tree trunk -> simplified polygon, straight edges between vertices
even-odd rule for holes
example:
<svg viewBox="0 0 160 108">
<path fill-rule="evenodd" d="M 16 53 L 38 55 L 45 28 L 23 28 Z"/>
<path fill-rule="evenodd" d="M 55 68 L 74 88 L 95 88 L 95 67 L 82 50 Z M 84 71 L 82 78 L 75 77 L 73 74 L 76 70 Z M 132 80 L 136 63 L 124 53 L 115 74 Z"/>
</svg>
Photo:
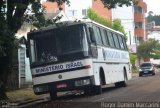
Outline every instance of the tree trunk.
<svg viewBox="0 0 160 108">
<path fill-rule="evenodd" d="M 5 86 L 1 80 L 0 85 L 0 100 L 4 100 L 8 99 L 8 98 L 5 91 L 6 91 L 5 88 Z"/>
<path fill-rule="evenodd" d="M 0 100 L 8 99 L 6 93 L 6 87 L 8 76 L 10 72 L 11 68 L 10 66 L 11 62 L 10 60 L 10 56 L 4 56 L 6 57 L 1 57 L 0 60 L 0 69 L 1 73 L 0 80 Z"/>
</svg>

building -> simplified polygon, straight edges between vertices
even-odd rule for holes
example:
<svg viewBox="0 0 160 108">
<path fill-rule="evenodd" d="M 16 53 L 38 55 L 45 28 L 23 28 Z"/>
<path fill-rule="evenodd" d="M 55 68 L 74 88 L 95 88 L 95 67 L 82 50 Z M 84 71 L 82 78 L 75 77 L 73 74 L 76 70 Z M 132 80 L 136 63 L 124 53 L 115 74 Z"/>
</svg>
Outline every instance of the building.
<svg viewBox="0 0 160 108">
<path fill-rule="evenodd" d="M 139 43 L 139 42 L 144 41 L 147 39 L 146 28 L 146 23 L 147 21 L 145 17 L 145 13 L 147 12 L 147 5 L 143 0 L 139 0 L 138 4 L 136 5 L 134 5 L 134 19 L 135 27 L 134 34 L 136 38 L 136 43 L 140 44 Z"/>
<path fill-rule="evenodd" d="M 30 65 L 29 58 L 26 57 L 26 44 L 25 46 L 26 41 L 25 37 L 22 37 L 18 39 L 20 44 L 20 47 L 18 49 L 18 86 L 19 88 L 26 87 L 32 84 L 32 78 L 31 74 Z"/>
<path fill-rule="evenodd" d="M 19 88 L 25 87 L 30 85 L 31 83 L 32 85 L 32 80 L 30 66 L 29 58 L 26 57 L 26 45 L 25 44 L 21 44 L 21 46 L 18 50 L 18 67 L 19 65 L 18 69 L 19 75 L 18 74 L 19 82 Z"/>
<path fill-rule="evenodd" d="M 31 85 L 32 85 L 32 79 L 30 67 L 29 60 L 30 59 L 26 57 L 26 48 L 25 43 L 26 39 L 24 37 L 18 38 L 16 39 L 18 40 L 20 47 L 18 49 L 18 51 L 13 52 L 15 53 L 13 59 L 13 65 L 12 72 L 9 74 L 7 84 L 6 86 L 7 90 L 14 90 L 20 88 L 27 87 Z"/>
<path fill-rule="evenodd" d="M 130 45 L 135 44 L 135 40 L 134 29 L 135 28 L 134 25 L 134 7 L 132 6 L 126 7 L 128 6 L 124 6 L 122 7 L 118 7 L 114 9 L 112 9 L 112 20 L 117 19 L 117 18 L 121 20 L 121 24 L 124 26 L 124 29 L 127 34 L 128 40 L 127 39 L 127 44 Z"/>
<path fill-rule="evenodd" d="M 57 3 L 50 2 L 46 1 L 48 2 L 43 2 L 43 4 L 46 8 L 46 10 L 49 14 L 49 12 L 56 13 L 59 9 L 63 9 L 64 12 L 69 19 L 73 19 L 85 17 L 87 13 L 87 10 L 90 8 L 94 9 L 99 15 L 104 17 L 110 20 L 112 19 L 112 17 L 111 10 L 109 10 L 106 8 L 104 8 L 104 6 L 101 1 L 102 0 L 84 0 L 78 1 L 78 5 L 76 0 L 70 0 L 70 6 L 66 5 L 68 4 L 63 4 L 62 6 L 58 6 Z"/>
<path fill-rule="evenodd" d="M 154 21 L 151 22 L 146 24 L 147 36 L 148 39 L 151 39 L 149 38 L 157 40 L 160 42 L 160 26 L 156 26 Z"/>
<path fill-rule="evenodd" d="M 146 23 L 145 14 L 147 11 L 147 7 L 146 3 L 142 0 L 139 0 L 138 4 L 131 6 L 126 7 L 126 6 L 121 7 L 117 7 L 117 8 L 112 10 L 112 19 L 120 18 L 119 19 L 121 20 L 121 24 L 124 26 L 125 32 L 126 32 L 128 37 L 128 42 L 127 40 L 128 45 L 136 44 L 143 40 L 146 40 L 146 29 L 145 27 Z"/>
<path fill-rule="evenodd" d="M 123 25 L 128 38 L 127 43 L 131 53 L 136 53 L 137 47 L 141 41 L 145 41 L 147 38 L 146 27 L 146 23 L 145 14 L 147 11 L 147 4 L 142 0 L 138 0 L 138 4 L 132 6 L 128 6 L 118 7 L 117 8 L 112 10 L 112 20 L 116 19 L 117 18 L 121 20 L 121 24 Z M 143 58 L 145 59 L 137 60 L 137 65 L 142 62 L 150 60 L 147 58 Z"/>
</svg>

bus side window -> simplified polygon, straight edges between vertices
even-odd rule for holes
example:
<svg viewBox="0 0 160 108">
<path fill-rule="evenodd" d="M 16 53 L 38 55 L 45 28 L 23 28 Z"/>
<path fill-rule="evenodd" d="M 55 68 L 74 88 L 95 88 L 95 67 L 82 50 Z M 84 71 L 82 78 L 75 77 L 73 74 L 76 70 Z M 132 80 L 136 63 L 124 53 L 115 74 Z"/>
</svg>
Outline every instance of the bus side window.
<svg viewBox="0 0 160 108">
<path fill-rule="evenodd" d="M 89 28 L 90 39 L 92 43 L 96 43 L 96 40 L 94 34 L 93 29 L 94 28 L 90 27 Z"/>
<path fill-rule="evenodd" d="M 107 34 L 105 30 L 104 29 L 100 29 L 101 34 L 103 43 L 105 46 L 109 46 L 109 42 Z"/>
<path fill-rule="evenodd" d="M 120 48 L 124 50 L 125 48 L 122 38 L 122 36 L 120 34 L 118 37 L 120 45 Z"/>
<path fill-rule="evenodd" d="M 113 32 L 113 36 L 116 48 L 118 48 L 119 50 L 120 46 L 117 35 L 114 33 Z"/>
<path fill-rule="evenodd" d="M 100 31 L 98 27 L 94 26 L 93 27 L 94 33 L 96 41 L 97 44 L 102 45 L 103 45 L 102 40 L 100 33 Z"/>
<path fill-rule="evenodd" d="M 124 46 L 125 50 L 128 50 L 125 39 L 123 36 L 122 39 Z"/>
<path fill-rule="evenodd" d="M 111 32 L 107 31 L 108 36 L 110 45 L 111 47 L 115 47 L 113 36 Z"/>
<path fill-rule="evenodd" d="M 31 56 L 31 62 L 35 62 L 36 61 L 36 57 L 35 44 L 34 40 L 30 40 L 30 44 Z"/>
</svg>

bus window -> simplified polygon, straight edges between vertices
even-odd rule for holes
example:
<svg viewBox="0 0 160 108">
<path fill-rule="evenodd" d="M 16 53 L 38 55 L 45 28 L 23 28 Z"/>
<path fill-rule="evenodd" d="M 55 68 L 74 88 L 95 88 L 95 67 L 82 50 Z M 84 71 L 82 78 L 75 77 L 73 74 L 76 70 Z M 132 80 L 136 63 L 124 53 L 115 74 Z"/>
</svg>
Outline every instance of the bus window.
<svg viewBox="0 0 160 108">
<path fill-rule="evenodd" d="M 31 61 L 34 62 L 35 62 L 36 58 L 35 53 L 35 44 L 34 40 L 30 40 L 30 44 L 31 56 Z"/>
<path fill-rule="evenodd" d="M 111 47 L 115 47 L 113 36 L 111 32 L 107 31 L 108 35 L 109 41 Z"/>
<path fill-rule="evenodd" d="M 125 50 L 128 50 L 126 43 L 124 36 L 123 35 L 122 39 L 124 46 Z"/>
<path fill-rule="evenodd" d="M 120 45 L 121 50 L 122 49 L 125 49 L 124 42 L 123 44 L 122 36 L 120 34 L 118 37 Z"/>
<path fill-rule="evenodd" d="M 106 47 L 107 45 L 108 47 L 109 43 L 108 37 L 104 29 L 100 29 L 101 34 L 103 43 Z"/>
<path fill-rule="evenodd" d="M 117 35 L 114 33 L 113 32 L 113 36 L 116 48 L 118 48 L 119 50 L 120 46 Z"/>
<path fill-rule="evenodd" d="M 96 40 L 94 35 L 93 28 L 92 27 L 88 27 L 89 33 L 89 39 L 92 43 L 96 43 Z"/>
<path fill-rule="evenodd" d="M 93 26 L 94 34 L 96 39 L 96 43 L 102 45 L 103 43 L 102 42 L 102 38 L 101 37 L 99 28 L 95 26 Z"/>
</svg>

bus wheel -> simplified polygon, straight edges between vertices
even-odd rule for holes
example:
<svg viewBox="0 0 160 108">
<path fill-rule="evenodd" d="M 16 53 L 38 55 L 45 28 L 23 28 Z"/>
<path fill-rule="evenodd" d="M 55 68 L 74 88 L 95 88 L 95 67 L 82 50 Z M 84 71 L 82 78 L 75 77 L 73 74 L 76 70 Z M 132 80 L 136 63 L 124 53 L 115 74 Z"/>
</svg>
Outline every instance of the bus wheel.
<svg viewBox="0 0 160 108">
<path fill-rule="evenodd" d="M 124 81 L 121 82 L 121 87 L 126 87 L 127 85 L 127 79 L 125 75 L 124 77 Z"/>
<path fill-rule="evenodd" d="M 92 87 L 87 88 L 89 89 L 84 90 L 84 94 L 87 95 L 93 95 Z"/>
<path fill-rule="evenodd" d="M 101 85 L 97 85 L 99 86 L 94 86 L 90 88 L 87 90 L 85 90 L 85 94 L 88 95 L 98 95 L 102 94 L 102 89 Z"/>
<path fill-rule="evenodd" d="M 96 95 L 102 94 L 102 76 L 100 74 L 100 85 L 96 86 L 93 87 L 93 93 Z"/>
<path fill-rule="evenodd" d="M 102 94 L 102 88 L 100 84 L 99 86 L 97 86 L 93 87 L 93 93 L 96 95 Z"/>
<path fill-rule="evenodd" d="M 50 99 L 52 100 L 56 100 L 57 98 L 57 92 L 50 92 Z"/>
<path fill-rule="evenodd" d="M 85 90 L 84 89 L 84 94 L 87 95 L 91 96 L 94 95 L 98 95 L 102 93 L 102 89 L 100 84 L 99 86 L 94 86 L 89 88 Z"/>
<path fill-rule="evenodd" d="M 126 71 L 124 71 L 124 81 L 118 82 L 115 83 L 115 87 L 119 88 L 120 87 L 126 87 L 127 85 L 127 78 Z"/>
</svg>

